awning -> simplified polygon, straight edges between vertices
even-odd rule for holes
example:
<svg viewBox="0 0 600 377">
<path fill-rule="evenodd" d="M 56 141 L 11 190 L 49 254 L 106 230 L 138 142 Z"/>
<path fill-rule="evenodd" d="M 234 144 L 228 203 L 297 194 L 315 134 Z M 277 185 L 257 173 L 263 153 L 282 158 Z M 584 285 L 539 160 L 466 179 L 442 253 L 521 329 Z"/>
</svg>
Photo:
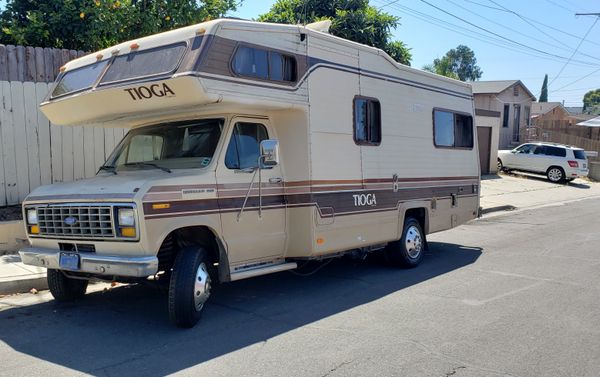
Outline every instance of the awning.
<svg viewBox="0 0 600 377">
<path fill-rule="evenodd" d="M 596 117 L 588 120 L 577 123 L 578 126 L 595 127 L 600 127 L 600 117 Z"/>
</svg>

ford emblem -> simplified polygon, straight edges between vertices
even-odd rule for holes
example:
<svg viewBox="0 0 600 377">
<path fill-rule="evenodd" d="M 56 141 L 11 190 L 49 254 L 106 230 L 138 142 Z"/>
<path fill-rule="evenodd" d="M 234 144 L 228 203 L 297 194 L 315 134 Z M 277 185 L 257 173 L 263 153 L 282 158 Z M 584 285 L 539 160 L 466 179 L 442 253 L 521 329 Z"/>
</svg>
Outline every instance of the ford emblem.
<svg viewBox="0 0 600 377">
<path fill-rule="evenodd" d="M 76 224 L 77 224 L 78 220 L 76 217 L 69 216 L 69 217 L 64 218 L 64 220 L 63 220 L 66 225 L 72 226 Z"/>
</svg>

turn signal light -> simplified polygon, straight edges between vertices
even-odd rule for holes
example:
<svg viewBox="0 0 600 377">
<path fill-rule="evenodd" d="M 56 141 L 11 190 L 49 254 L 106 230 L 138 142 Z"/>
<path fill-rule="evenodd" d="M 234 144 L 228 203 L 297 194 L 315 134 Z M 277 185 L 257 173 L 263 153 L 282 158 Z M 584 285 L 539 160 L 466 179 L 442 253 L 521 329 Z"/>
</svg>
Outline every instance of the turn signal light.
<svg viewBox="0 0 600 377">
<path fill-rule="evenodd" d="M 316 241 L 317 244 L 320 245 L 324 244 L 325 243 L 325 239 L 323 238 L 317 238 Z"/>
<path fill-rule="evenodd" d="M 29 227 L 31 228 L 29 229 L 31 234 L 39 234 L 40 230 L 39 226 L 37 225 L 33 225 Z"/>
<path fill-rule="evenodd" d="M 168 203 L 155 203 L 152 205 L 152 209 L 156 210 L 159 209 L 168 209 L 170 208 L 170 204 Z"/>
<path fill-rule="evenodd" d="M 568 161 L 569 166 L 573 168 L 577 168 L 578 166 L 578 162 L 576 161 Z"/>
<path fill-rule="evenodd" d="M 124 237 L 136 237 L 136 229 L 133 227 L 123 227 L 125 228 L 121 228 L 121 235 Z"/>
</svg>

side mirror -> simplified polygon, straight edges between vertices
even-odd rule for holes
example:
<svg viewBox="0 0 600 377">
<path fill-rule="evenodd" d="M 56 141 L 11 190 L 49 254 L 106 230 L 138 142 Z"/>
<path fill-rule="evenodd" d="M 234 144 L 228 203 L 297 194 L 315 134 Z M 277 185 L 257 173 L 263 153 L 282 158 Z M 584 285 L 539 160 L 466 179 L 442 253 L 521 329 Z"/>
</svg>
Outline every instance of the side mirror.
<svg viewBox="0 0 600 377">
<path fill-rule="evenodd" d="M 262 164 L 262 166 L 267 167 L 271 167 L 275 166 L 279 164 L 279 151 L 278 140 L 274 139 L 265 140 L 261 141 L 260 145 L 260 149 Z"/>
</svg>

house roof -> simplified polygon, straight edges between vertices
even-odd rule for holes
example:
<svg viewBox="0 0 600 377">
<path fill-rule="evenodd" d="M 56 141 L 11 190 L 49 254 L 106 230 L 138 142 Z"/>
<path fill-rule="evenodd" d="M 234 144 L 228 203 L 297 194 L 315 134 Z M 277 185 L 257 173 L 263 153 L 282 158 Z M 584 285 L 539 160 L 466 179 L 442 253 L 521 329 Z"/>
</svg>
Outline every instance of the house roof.
<svg viewBox="0 0 600 377">
<path fill-rule="evenodd" d="M 582 114 L 583 112 L 583 107 L 565 107 L 565 108 L 569 113 L 574 115 L 578 114 Z"/>
<path fill-rule="evenodd" d="M 473 94 L 496 94 L 500 93 L 509 88 L 515 85 L 520 85 L 535 101 L 535 97 L 523 83 L 519 80 L 497 80 L 495 81 L 477 81 L 471 82 Z"/>
<path fill-rule="evenodd" d="M 562 105 L 562 103 L 558 102 L 534 102 L 531 106 L 531 114 L 532 116 L 541 115 L 545 114 L 558 107 L 562 108 L 567 112 Z"/>
</svg>

